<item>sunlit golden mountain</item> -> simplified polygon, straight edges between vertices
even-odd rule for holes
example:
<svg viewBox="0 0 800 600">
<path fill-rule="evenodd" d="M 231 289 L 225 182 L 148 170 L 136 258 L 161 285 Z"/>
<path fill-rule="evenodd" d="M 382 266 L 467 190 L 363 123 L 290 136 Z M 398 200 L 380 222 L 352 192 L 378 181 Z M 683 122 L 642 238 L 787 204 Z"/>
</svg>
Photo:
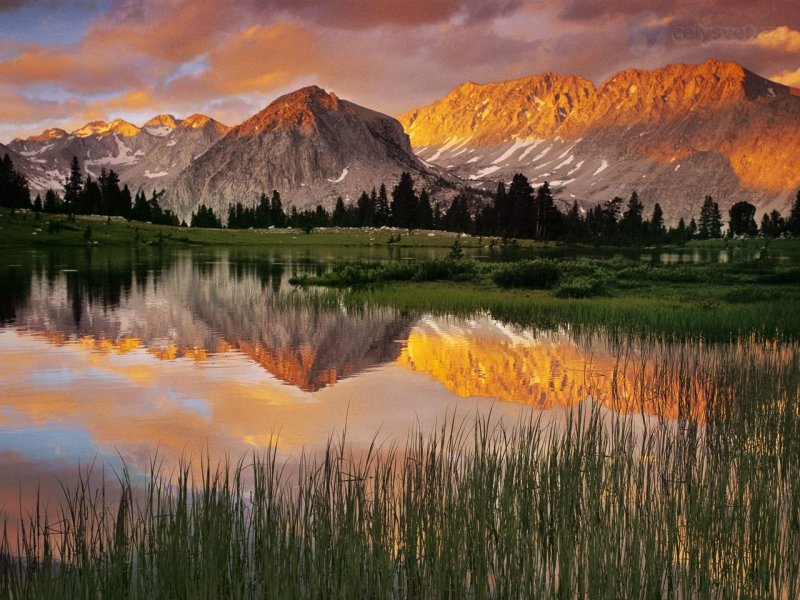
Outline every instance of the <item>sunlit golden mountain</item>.
<svg viewBox="0 0 800 600">
<path fill-rule="evenodd" d="M 547 181 L 562 191 L 561 200 L 594 203 L 637 190 L 649 206 L 658 200 L 672 218 L 696 215 L 705 194 L 712 194 L 723 207 L 745 198 L 764 208 L 786 209 L 789 197 L 800 185 L 800 91 L 769 81 L 735 63 L 711 60 L 699 65 L 672 65 L 651 71 L 631 70 L 618 73 L 597 87 L 584 78 L 549 73 L 512 81 L 486 84 L 465 83 L 435 103 L 399 116 L 419 157 L 448 169 L 466 180 L 491 189 L 498 180 L 508 181 L 515 172 L 522 172 L 536 183 Z"/>
<path fill-rule="evenodd" d="M 602 336 L 593 336 L 584 340 L 577 340 L 566 332 L 545 333 L 513 328 L 484 317 L 470 322 L 440 322 L 434 319 L 426 319 L 416 324 L 397 362 L 411 370 L 427 374 L 461 397 L 479 396 L 528 405 L 540 410 L 575 406 L 590 397 L 597 402 L 620 412 L 644 413 L 675 418 L 691 410 L 694 416 L 701 418 L 704 404 L 701 380 L 692 381 L 687 389 L 681 390 L 677 378 L 670 376 L 668 354 L 660 354 L 657 348 L 648 355 L 641 353 L 642 346 L 614 347 Z M 670 351 L 676 356 L 682 356 L 679 349 Z"/>
</svg>

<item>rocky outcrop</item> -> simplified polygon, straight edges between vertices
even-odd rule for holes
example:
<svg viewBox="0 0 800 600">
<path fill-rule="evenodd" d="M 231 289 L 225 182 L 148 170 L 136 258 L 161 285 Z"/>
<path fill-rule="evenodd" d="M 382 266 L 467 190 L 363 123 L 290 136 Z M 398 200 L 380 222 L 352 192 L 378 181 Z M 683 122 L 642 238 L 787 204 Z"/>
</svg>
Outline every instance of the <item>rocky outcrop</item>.
<svg viewBox="0 0 800 600">
<path fill-rule="evenodd" d="M 547 181 L 560 190 L 563 203 L 576 199 L 588 205 L 637 190 L 646 203 L 660 202 L 672 219 L 697 213 L 705 194 L 712 194 L 723 207 L 746 198 L 764 209 L 786 209 L 791 195 L 800 187 L 800 91 L 767 80 L 734 63 L 711 60 L 699 65 L 673 65 L 652 71 L 630 70 L 619 73 L 598 87 L 581 78 L 548 74 L 512 81 L 482 85 L 466 83 L 432 105 L 399 116 L 419 157 L 446 168 L 467 181 L 488 188 L 520 171 L 536 183 Z"/>
</svg>

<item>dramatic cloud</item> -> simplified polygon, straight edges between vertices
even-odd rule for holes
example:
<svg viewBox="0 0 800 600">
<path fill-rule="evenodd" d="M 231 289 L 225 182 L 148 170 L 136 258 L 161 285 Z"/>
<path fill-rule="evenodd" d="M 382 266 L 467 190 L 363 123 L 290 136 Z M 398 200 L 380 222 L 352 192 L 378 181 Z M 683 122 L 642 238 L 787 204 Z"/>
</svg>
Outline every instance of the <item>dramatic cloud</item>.
<svg viewBox="0 0 800 600">
<path fill-rule="evenodd" d="M 785 85 L 793 87 L 800 88 L 800 68 L 794 71 L 788 71 L 781 73 L 773 78 L 777 82 L 781 83 Z"/>
<path fill-rule="evenodd" d="M 783 50 L 787 52 L 800 53 L 800 31 L 793 30 L 785 26 L 781 26 L 771 30 L 764 31 L 758 34 L 755 39 L 756 43 L 766 47 L 774 48 Z"/>
<path fill-rule="evenodd" d="M 59 118 L 72 125 L 88 119 L 121 117 L 140 122 L 159 112 L 203 112 L 234 125 L 277 96 L 303 84 L 317 83 L 355 101 L 394 115 L 437 98 L 464 81 L 492 81 L 551 71 L 581 75 L 598 82 L 624 68 L 653 68 L 673 62 L 699 62 L 711 57 L 737 61 L 761 74 L 795 85 L 800 64 L 800 15 L 794 0 L 680 0 L 663 7 L 646 0 L 569 0 L 436 0 L 244 0 L 232 4 L 213 0 L 112 0 L 102 3 L 89 0 L 70 5 L 56 0 L 0 0 L 0 98 L 4 99 L 0 123 L 0 136 L 32 134 Z M 34 34 L 22 35 L 32 16 L 40 15 Z M 69 18 L 54 19 L 50 11 L 58 9 Z M 60 28 L 50 40 L 47 27 Z"/>
</svg>

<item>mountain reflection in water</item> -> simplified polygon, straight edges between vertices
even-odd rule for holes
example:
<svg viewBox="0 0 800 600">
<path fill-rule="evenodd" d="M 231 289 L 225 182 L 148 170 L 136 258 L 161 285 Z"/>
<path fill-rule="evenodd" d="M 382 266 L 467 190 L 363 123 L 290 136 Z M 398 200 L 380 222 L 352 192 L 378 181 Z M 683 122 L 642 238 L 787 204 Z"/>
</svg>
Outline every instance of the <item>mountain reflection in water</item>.
<svg viewBox="0 0 800 600">
<path fill-rule="evenodd" d="M 274 445 L 285 460 L 322 448 L 332 434 L 345 430 L 354 449 L 405 438 L 416 426 L 427 431 L 455 413 L 467 418 L 475 413 L 513 421 L 533 412 L 557 421 L 586 402 L 600 403 L 610 412 L 702 419 L 706 385 L 728 364 L 746 366 L 763 354 L 785 352 L 778 347 L 757 349 L 744 345 L 719 348 L 691 342 L 615 340 L 596 333 L 578 336 L 566 326 L 554 332 L 510 326 L 483 314 L 472 318 L 403 314 L 390 309 L 346 309 L 333 292 L 296 289 L 287 282 L 291 276 L 330 269 L 331 261 L 269 253 L 155 251 L 138 253 L 32 253 L 19 259 L 20 266 L 0 265 L 0 497 L 0 506 L 28 506 L 41 477 L 51 473 L 67 484 L 75 479 L 77 463 L 126 461 L 135 473 L 146 471 L 154 454 L 171 466 L 181 457 L 206 453 L 212 460 L 239 456 L 251 449 Z M 45 495 L 59 493 L 52 480 L 42 488 Z"/>
</svg>

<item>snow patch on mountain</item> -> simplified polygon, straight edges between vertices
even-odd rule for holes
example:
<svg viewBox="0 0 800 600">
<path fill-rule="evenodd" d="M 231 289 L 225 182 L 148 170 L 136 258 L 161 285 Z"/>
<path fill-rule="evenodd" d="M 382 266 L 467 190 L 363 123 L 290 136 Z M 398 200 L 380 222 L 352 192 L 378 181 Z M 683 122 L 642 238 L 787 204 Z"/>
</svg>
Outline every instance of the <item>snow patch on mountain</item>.
<svg viewBox="0 0 800 600">
<path fill-rule="evenodd" d="M 333 179 L 328 179 L 329 182 L 334 183 L 338 183 L 343 181 L 349 172 L 350 164 L 348 164 L 348 166 L 344 168 L 342 172 L 337 178 Z"/>
<path fill-rule="evenodd" d="M 144 131 L 154 136 L 159 137 L 164 137 L 168 135 L 174 129 L 166 126 L 162 126 L 160 127 L 145 127 Z"/>
<path fill-rule="evenodd" d="M 46 144 L 40 148 L 30 151 L 20 151 L 19 154 L 26 157 L 30 157 L 38 155 L 45 152 L 54 146 L 52 144 Z"/>
<path fill-rule="evenodd" d="M 573 162 L 575 157 L 574 155 L 570 155 L 567 159 L 564 160 L 556 166 L 555 165 L 554 170 L 557 170 L 572 163 Z"/>
<path fill-rule="evenodd" d="M 601 164 L 593 174 L 592 176 L 596 176 L 598 175 L 608 168 L 609 164 L 607 160 L 602 160 Z"/>
<path fill-rule="evenodd" d="M 531 146 L 537 142 L 535 140 L 515 138 L 511 146 L 491 163 L 496 165 L 505 161 L 518 151 Z"/>
<path fill-rule="evenodd" d="M 144 152 L 140 150 L 134 152 L 130 147 L 126 146 L 118 136 L 114 136 L 117 147 L 117 154 L 97 159 L 86 160 L 85 163 L 87 166 L 108 165 L 131 165 L 137 163 L 139 157 L 144 156 Z"/>
<path fill-rule="evenodd" d="M 572 175 L 573 174 L 579 170 L 583 165 L 585 163 L 585 159 L 575 164 L 575 166 L 568 172 L 568 176 Z"/>
<path fill-rule="evenodd" d="M 495 172 L 502 168 L 502 165 L 495 165 L 484 168 L 478 171 L 474 174 L 468 177 L 471 180 L 475 180 L 482 179 Z"/>
<path fill-rule="evenodd" d="M 432 162 L 438 159 L 443 153 L 449 149 L 462 144 L 458 143 L 461 141 L 456 137 L 451 137 L 446 141 L 444 145 L 439 148 L 435 154 L 428 159 L 428 160 Z"/>
<path fill-rule="evenodd" d="M 519 162 L 520 162 L 541 144 L 545 141 L 543 140 L 535 140 L 530 146 L 526 148 L 522 154 L 518 157 Z"/>
</svg>

